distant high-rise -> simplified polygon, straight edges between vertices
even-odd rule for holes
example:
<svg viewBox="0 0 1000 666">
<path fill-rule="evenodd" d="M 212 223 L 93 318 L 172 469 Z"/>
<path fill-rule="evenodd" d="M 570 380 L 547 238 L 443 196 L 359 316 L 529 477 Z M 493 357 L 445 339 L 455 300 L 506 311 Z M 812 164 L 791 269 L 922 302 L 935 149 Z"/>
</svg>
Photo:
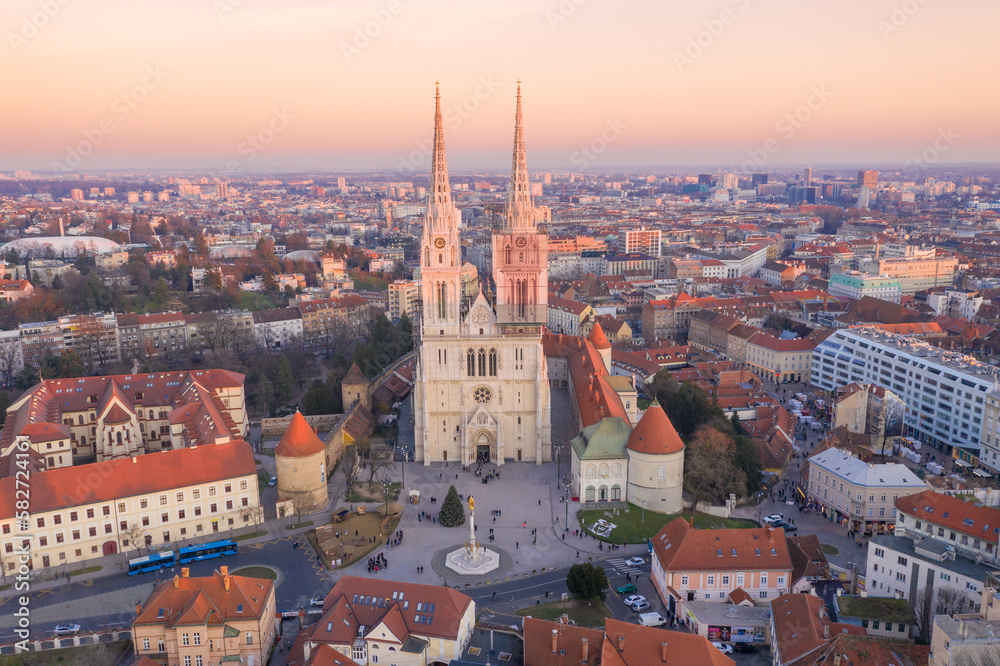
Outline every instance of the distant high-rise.
<svg viewBox="0 0 1000 666">
<path fill-rule="evenodd" d="M 698 185 L 711 185 L 713 180 L 711 174 L 698 174 Z"/>
<path fill-rule="evenodd" d="M 220 182 L 216 184 L 218 199 L 219 198 L 228 198 L 228 184 L 224 182 Z"/>
<path fill-rule="evenodd" d="M 642 228 L 625 230 L 624 235 L 624 253 L 629 254 L 639 253 L 659 258 L 661 255 L 661 231 L 658 229 L 651 229 Z"/>
<path fill-rule="evenodd" d="M 863 185 L 859 188 L 857 204 L 857 208 L 862 209 L 870 209 L 871 189 L 868 187 Z"/>
<path fill-rule="evenodd" d="M 811 185 L 811 179 L 812 171 L 810 167 L 805 167 L 802 174 L 803 180 L 803 184 L 807 187 Z"/>
<path fill-rule="evenodd" d="M 347 188 L 346 187 L 346 177 L 338 177 L 337 180 L 337 187 L 342 190 Z"/>
<path fill-rule="evenodd" d="M 735 174 L 727 173 L 722 178 L 721 184 L 723 188 L 729 190 L 738 188 L 738 178 Z"/>
<path fill-rule="evenodd" d="M 858 186 L 862 186 L 870 188 L 874 188 L 878 182 L 878 172 L 874 170 L 863 170 L 858 172 L 857 181 Z"/>
<path fill-rule="evenodd" d="M 768 184 L 768 175 L 761 173 L 757 173 L 751 175 L 751 183 L 753 187 L 763 184 Z"/>
<path fill-rule="evenodd" d="M 70 193 L 71 199 L 75 201 L 82 201 L 84 198 L 84 193 L 82 189 L 72 189 Z"/>
</svg>

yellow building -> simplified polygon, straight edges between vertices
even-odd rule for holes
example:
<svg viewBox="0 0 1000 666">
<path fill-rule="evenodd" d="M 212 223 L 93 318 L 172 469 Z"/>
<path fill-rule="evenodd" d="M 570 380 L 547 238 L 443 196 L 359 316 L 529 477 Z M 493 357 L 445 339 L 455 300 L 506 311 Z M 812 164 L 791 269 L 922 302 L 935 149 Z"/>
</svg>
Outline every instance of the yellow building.
<svg viewBox="0 0 1000 666">
<path fill-rule="evenodd" d="M 81 562 L 125 551 L 138 555 L 140 550 L 171 549 L 205 537 L 209 540 L 231 530 L 251 526 L 260 510 L 256 465 L 250 446 L 242 440 L 83 465 L 32 473 L 27 524 L 23 524 L 12 500 L 0 503 L 0 541 L 8 570 L 14 570 L 23 534 L 31 534 L 30 561 L 33 570 Z M 15 476 L 0 478 L 0 497 L 15 498 Z"/>
<path fill-rule="evenodd" d="M 148 658 L 164 666 L 208 666 L 231 662 L 253 666 L 265 666 L 275 637 L 275 594 L 273 580 L 230 575 L 227 566 L 222 566 L 213 576 L 190 578 L 186 567 L 182 569 L 182 575 L 156 585 L 145 604 L 137 606 L 137 616 L 132 626 L 133 645 L 137 656 Z"/>
</svg>

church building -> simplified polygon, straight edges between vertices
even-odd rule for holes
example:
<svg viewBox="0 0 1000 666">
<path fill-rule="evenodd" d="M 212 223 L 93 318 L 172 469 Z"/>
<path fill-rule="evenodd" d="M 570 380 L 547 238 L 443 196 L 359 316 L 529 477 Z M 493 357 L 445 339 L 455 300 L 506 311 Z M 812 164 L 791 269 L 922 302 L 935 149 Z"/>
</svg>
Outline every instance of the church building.
<svg viewBox="0 0 1000 666">
<path fill-rule="evenodd" d="M 540 463 L 551 460 L 550 403 L 547 368 L 541 340 L 547 316 L 547 236 L 537 230 L 526 162 L 520 89 L 518 85 L 511 180 L 508 187 L 506 216 L 503 228 L 493 234 L 493 275 L 496 288 L 495 303 L 490 303 L 480 291 L 465 314 L 461 302 L 461 274 L 463 265 L 459 235 L 460 214 L 452 201 L 445 154 L 440 94 L 436 93 L 430 193 L 426 213 L 420 258 L 422 298 L 421 341 L 417 362 L 414 401 L 416 460 L 428 465 L 433 462 L 452 461 L 468 464 L 481 460 L 501 464 L 508 460 Z"/>
</svg>

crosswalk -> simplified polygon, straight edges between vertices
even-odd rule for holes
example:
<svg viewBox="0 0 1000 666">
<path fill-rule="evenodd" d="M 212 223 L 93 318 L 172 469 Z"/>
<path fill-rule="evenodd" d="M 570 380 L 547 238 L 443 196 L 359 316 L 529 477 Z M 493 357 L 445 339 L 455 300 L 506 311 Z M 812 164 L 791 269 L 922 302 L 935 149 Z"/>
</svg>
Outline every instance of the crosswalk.
<svg viewBox="0 0 1000 666">
<path fill-rule="evenodd" d="M 607 561 L 609 566 L 619 575 L 630 574 L 634 575 L 644 573 L 642 569 L 638 567 L 632 566 L 626 564 L 626 558 L 612 558 Z"/>
</svg>

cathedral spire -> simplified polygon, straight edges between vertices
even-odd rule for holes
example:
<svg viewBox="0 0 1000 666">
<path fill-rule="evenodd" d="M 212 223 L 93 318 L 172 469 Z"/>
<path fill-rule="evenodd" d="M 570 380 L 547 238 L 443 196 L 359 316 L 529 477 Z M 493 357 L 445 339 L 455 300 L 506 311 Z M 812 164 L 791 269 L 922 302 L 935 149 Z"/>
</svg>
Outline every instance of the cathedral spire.
<svg viewBox="0 0 1000 666">
<path fill-rule="evenodd" d="M 451 196 L 444 142 L 443 124 L 439 88 L 439 82 L 436 81 L 435 101 L 434 134 L 431 159 L 431 190 L 428 197 L 426 231 L 451 232 L 456 221 Z"/>
<path fill-rule="evenodd" d="M 523 121 L 520 84 L 518 80 L 511 180 L 508 186 L 507 207 L 507 213 L 505 229 L 509 231 L 533 231 L 535 227 L 533 207 L 530 191 L 530 186 L 526 161 L 526 153 L 523 129 Z"/>
</svg>

